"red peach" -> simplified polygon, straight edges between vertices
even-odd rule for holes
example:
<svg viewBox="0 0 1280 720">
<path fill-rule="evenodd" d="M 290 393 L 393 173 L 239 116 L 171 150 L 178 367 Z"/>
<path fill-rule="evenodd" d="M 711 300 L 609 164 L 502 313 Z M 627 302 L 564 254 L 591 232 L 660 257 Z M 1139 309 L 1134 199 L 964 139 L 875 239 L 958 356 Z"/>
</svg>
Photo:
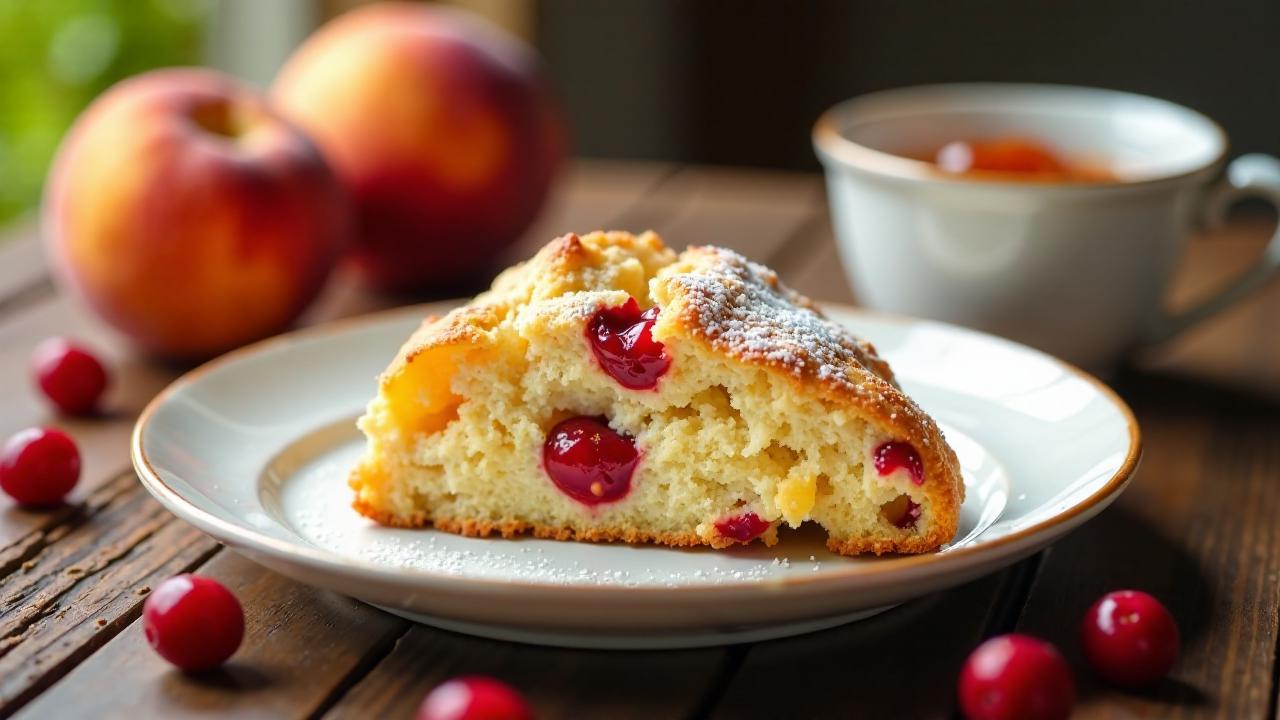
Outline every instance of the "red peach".
<svg viewBox="0 0 1280 720">
<path fill-rule="evenodd" d="M 470 279 L 492 266 L 498 252 L 525 231 L 541 206 L 564 151 L 561 123 L 536 55 L 529 47 L 478 19 L 457 11 L 402 2 L 366 6 L 341 16 L 320 29 L 290 58 L 274 83 L 272 92 L 281 109 L 314 137 L 355 199 L 358 227 L 350 258 L 373 287 L 389 291 L 421 290 Z"/>
<path fill-rule="evenodd" d="M 315 297 L 338 258 L 349 230 L 346 197 L 318 149 L 305 135 L 270 108 L 262 94 L 226 76 L 202 69 L 171 69 L 149 72 L 116 85 L 96 100 L 77 121 L 59 150 L 45 188 L 44 228 L 50 254 L 59 276 L 108 322 L 150 352 L 184 359 L 207 357 L 285 329 Z"/>
</svg>

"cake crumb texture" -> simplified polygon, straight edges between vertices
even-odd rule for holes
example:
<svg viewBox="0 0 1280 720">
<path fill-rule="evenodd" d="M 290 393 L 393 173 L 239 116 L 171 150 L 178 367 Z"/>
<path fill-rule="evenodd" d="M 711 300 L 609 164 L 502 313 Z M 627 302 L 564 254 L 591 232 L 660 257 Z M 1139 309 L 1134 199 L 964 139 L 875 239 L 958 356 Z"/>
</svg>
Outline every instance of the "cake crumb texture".
<svg viewBox="0 0 1280 720">
<path fill-rule="evenodd" d="M 356 510 L 384 525 L 426 527 L 475 536 L 530 534 L 563 540 L 653 542 L 676 546 L 738 544 L 715 527 L 724 520 L 752 512 L 770 525 L 758 539 L 772 545 L 781 526 L 815 522 L 827 531 L 829 548 L 842 554 L 931 552 L 954 537 L 964 490 L 957 459 L 932 419 L 903 394 L 874 347 L 823 316 L 810 300 L 783 285 L 774 272 L 729 250 L 704 245 L 675 254 L 654 234 L 596 233 L 558 237 L 531 259 L 500 274 L 491 289 L 466 306 L 422 323 L 380 378 L 379 391 L 358 423 L 369 442 L 350 479 Z M 578 415 L 603 417 L 614 430 L 635 439 L 640 456 L 629 493 L 615 502 L 585 505 L 560 492 L 542 467 L 542 449 L 549 430 L 560 421 Z M 651 331 L 671 360 L 654 390 L 628 390 L 600 369 L 584 328 L 598 310 L 622 306 L 630 298 L 661 311 Z M 910 442 L 924 463 L 924 483 L 916 484 L 904 470 L 881 476 L 872 463 L 875 448 L 890 440 Z M 921 509 L 911 527 L 898 528 L 881 510 L 904 494 Z"/>
</svg>

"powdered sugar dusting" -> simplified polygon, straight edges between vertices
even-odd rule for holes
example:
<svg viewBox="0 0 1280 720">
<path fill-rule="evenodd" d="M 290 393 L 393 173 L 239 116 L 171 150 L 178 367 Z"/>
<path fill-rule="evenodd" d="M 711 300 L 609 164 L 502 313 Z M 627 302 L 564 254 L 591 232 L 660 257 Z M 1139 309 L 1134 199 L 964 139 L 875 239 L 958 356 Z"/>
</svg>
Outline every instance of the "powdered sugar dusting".
<svg viewBox="0 0 1280 720">
<path fill-rule="evenodd" d="M 814 311 L 810 301 L 779 282 L 776 273 L 730 250 L 712 247 L 692 248 L 704 260 L 689 271 L 671 275 L 667 280 L 679 289 L 692 325 L 715 345 L 734 356 L 784 369 L 801 377 L 812 377 L 862 392 L 877 391 L 892 380 L 892 376 L 869 344 L 859 340 L 842 327 L 824 318 Z M 873 376 L 882 381 L 865 382 Z"/>
</svg>

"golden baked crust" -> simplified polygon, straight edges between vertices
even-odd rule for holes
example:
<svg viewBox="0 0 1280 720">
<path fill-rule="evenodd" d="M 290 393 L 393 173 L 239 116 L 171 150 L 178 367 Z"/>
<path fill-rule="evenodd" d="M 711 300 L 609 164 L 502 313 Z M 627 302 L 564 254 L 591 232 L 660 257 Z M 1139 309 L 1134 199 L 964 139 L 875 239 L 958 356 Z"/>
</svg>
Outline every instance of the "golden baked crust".
<svg viewBox="0 0 1280 720">
<path fill-rule="evenodd" d="M 357 511 L 383 524 L 407 527 L 433 524 L 441 530 L 479 536 L 528 532 L 542 538 L 657 542 L 674 546 L 735 544 L 711 529 L 717 513 L 747 508 L 772 524 L 762 539 L 772 545 L 778 525 L 814 519 L 829 530 L 828 548 L 843 554 L 934 551 L 955 535 L 964 488 L 955 454 L 929 416 L 897 387 L 889 367 L 870 345 L 825 319 L 811 301 L 782 285 L 772 271 L 720 247 L 692 247 L 677 257 L 652 233 L 567 234 L 546 246 L 531 260 L 502 273 L 492 287 L 469 305 L 438 318 L 427 318 L 381 376 L 378 394 L 361 423 L 370 444 L 351 479 Z M 720 503 L 708 511 L 694 491 L 689 501 L 660 515 L 619 508 L 587 513 L 537 485 L 548 485 L 528 436 L 567 412 L 606 414 L 640 439 L 650 426 L 662 428 L 647 464 L 676 474 L 680 458 L 665 458 L 656 443 L 685 443 L 699 452 L 718 453 L 749 479 L 755 491 L 706 475 L 706 461 L 689 471 Z M 598 377 L 581 357 L 590 355 L 581 329 L 596 310 L 618 305 L 629 296 L 660 307 L 653 335 L 673 354 L 672 371 L 656 392 L 624 390 Z M 892 478 L 877 480 L 867 466 L 873 441 L 908 441 L 919 452 L 928 481 L 919 487 Z M 919 524 L 908 532 L 880 522 L 872 514 L 895 493 L 907 494 L 926 508 Z M 523 433 L 507 427 L 495 434 L 481 425 L 502 424 L 510 413 L 537 427 Z M 524 505 L 485 503 L 485 496 L 528 492 L 530 500 Z M 505 485 L 474 469 L 476 455 L 492 454 L 491 474 L 502 477 Z M 516 386 L 500 401 L 480 398 L 493 388 Z M 677 435 L 692 426 L 695 440 Z M 830 423 L 801 416 L 821 413 Z M 634 502 L 662 502 L 655 494 Z M 486 414 L 476 403 L 492 402 Z"/>
</svg>

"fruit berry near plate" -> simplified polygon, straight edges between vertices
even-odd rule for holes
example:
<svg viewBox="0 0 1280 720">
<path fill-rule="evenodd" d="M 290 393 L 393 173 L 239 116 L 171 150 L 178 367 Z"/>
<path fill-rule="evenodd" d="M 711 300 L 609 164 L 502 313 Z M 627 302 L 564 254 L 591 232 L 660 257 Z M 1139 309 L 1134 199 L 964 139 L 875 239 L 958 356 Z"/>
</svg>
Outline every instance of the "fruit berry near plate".
<svg viewBox="0 0 1280 720">
<path fill-rule="evenodd" d="M 463 283 L 491 269 L 499 251 L 519 237 L 539 211 L 565 150 L 563 126 L 534 50 L 476 18 L 457 11 L 405 3 L 383 3 L 348 12 L 319 29 L 288 61 L 273 85 L 272 94 L 282 111 L 312 135 L 326 154 L 355 201 L 358 228 L 349 257 L 370 285 L 385 291 L 410 291 Z"/>
<path fill-rule="evenodd" d="M 1170 613 L 1158 599 L 1144 592 L 1132 590 L 1119 590 L 1104 595 L 1086 613 L 1081 630 L 1081 640 L 1085 656 L 1097 674 L 1113 684 L 1124 687 L 1139 687 L 1153 684 L 1167 676 L 1176 662 L 1180 643 L 1178 626 Z"/>
<path fill-rule="evenodd" d="M 38 386 L 46 397 L 63 413 L 69 415 L 87 415 L 95 411 L 110 379 L 105 368 L 95 355 L 87 349 L 65 338 L 48 338 L 38 345 L 32 355 L 32 370 Z"/>
<path fill-rule="evenodd" d="M 349 232 L 346 196 L 314 143 L 269 107 L 263 94 L 227 76 L 207 70 L 169 69 L 143 74 L 116 85 L 96 100 L 78 119 L 60 147 L 45 188 L 44 233 L 57 275 L 106 321 L 148 351 L 167 356 L 195 359 L 213 355 L 285 329 L 316 296 L 339 256 Z"/>
<path fill-rule="evenodd" d="M 468 676 L 452 679 L 438 686 L 425 697 L 417 714 L 417 720 L 532 720 L 534 716 L 526 701 L 515 689 L 496 679 L 480 676 Z"/>
<path fill-rule="evenodd" d="M 193 671 L 207 670 L 222 664 L 233 655 L 241 643 L 244 632 L 244 616 L 240 603 L 232 592 L 213 578 L 183 573 L 165 580 L 148 596 L 144 604 L 143 624 L 146 641 L 161 657 L 182 670 Z"/>
<path fill-rule="evenodd" d="M 81 467 L 80 454 L 74 441 L 62 431 L 51 428 L 31 428 L 19 432 L 9 438 L 0 454 L 0 488 L 19 504 L 34 507 L 54 505 L 63 501 L 77 483 Z"/>
<path fill-rule="evenodd" d="M 1075 698 L 1074 683 L 1066 661 L 1052 644 L 1034 637 L 1018 634 L 1008 634 L 989 639 L 972 652 L 962 667 L 958 685 L 958 697 L 961 711 L 968 720 L 1064 720 L 1069 717 Z"/>
</svg>

